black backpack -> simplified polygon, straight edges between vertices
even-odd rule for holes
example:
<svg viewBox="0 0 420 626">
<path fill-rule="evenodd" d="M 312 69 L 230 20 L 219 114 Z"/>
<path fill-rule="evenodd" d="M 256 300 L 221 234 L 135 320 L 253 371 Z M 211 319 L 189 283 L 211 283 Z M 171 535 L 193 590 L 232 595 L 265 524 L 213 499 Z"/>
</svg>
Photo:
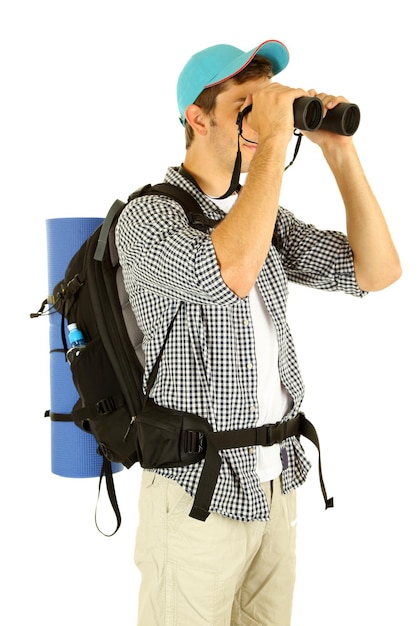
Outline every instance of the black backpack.
<svg viewBox="0 0 420 626">
<path fill-rule="evenodd" d="M 102 457 L 102 466 L 99 480 L 99 493 L 103 477 L 117 522 L 113 535 L 120 527 L 121 517 L 115 492 L 112 469 L 112 462 L 121 463 L 128 469 L 138 462 L 143 468 L 152 469 L 184 466 L 205 460 L 190 516 L 203 522 L 207 518 L 221 463 L 220 450 L 258 445 L 269 446 L 293 436 L 306 436 L 319 449 L 318 435 L 311 423 L 302 412 L 289 421 L 252 428 L 214 432 L 204 418 L 197 415 L 160 406 L 149 398 L 157 373 L 162 354 L 176 316 L 172 320 L 160 353 L 148 379 L 145 394 L 143 390 L 144 358 L 141 333 L 130 305 L 124 284 L 115 243 L 115 226 L 124 207 L 134 198 L 147 194 L 165 195 L 175 199 L 183 208 L 191 226 L 206 233 L 218 223 L 206 217 L 196 200 L 185 190 L 167 183 L 153 185 L 146 185 L 132 194 L 126 202 L 115 200 L 102 224 L 89 236 L 72 258 L 62 279 L 32 318 L 42 315 L 48 305 L 61 315 L 61 330 L 64 358 L 69 348 L 66 336 L 66 325 L 75 323 L 87 342 L 81 353 L 70 364 L 73 380 L 79 397 L 70 415 L 55 414 L 51 411 L 45 412 L 52 420 L 71 421 L 94 437 L 97 443 L 97 451 Z M 321 461 L 319 454 L 319 477 L 326 508 L 333 506 L 333 500 L 327 498 L 322 476 Z"/>
<path fill-rule="evenodd" d="M 102 224 L 92 233 L 77 251 L 69 263 L 63 278 L 55 287 L 34 317 L 42 315 L 49 304 L 61 317 L 61 331 L 64 359 L 69 347 L 67 340 L 67 325 L 74 322 L 87 341 L 81 358 L 75 358 L 70 365 L 73 379 L 79 398 L 69 415 L 46 412 L 52 421 L 73 421 L 80 428 L 93 435 L 98 445 L 97 451 L 103 458 L 99 487 L 100 491 L 102 479 L 106 479 L 107 491 L 117 519 L 116 533 L 121 523 L 121 517 L 116 497 L 111 463 L 121 463 L 127 468 L 138 462 L 145 466 L 153 466 L 147 459 L 143 459 L 138 443 L 136 428 L 132 426 L 136 417 L 144 410 L 147 396 L 155 380 L 163 348 L 148 380 L 147 395 L 143 391 L 144 357 L 142 347 L 142 334 L 137 324 L 124 287 L 115 242 L 115 226 L 124 207 L 133 199 L 147 193 L 170 196 L 181 204 L 192 227 L 205 232 L 215 223 L 206 218 L 199 205 L 191 195 L 181 188 L 167 183 L 153 185 L 145 185 L 132 194 L 125 203 L 118 199 L 114 202 Z M 184 463 L 197 461 L 201 454 L 183 459 Z"/>
</svg>

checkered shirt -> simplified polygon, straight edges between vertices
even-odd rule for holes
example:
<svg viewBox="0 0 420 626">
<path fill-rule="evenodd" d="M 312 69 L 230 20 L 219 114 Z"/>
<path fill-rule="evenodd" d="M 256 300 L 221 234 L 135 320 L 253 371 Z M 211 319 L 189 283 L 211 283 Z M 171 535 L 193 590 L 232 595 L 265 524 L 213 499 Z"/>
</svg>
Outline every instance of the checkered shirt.
<svg viewBox="0 0 420 626">
<path fill-rule="evenodd" d="M 144 334 L 145 376 L 146 380 L 164 342 L 170 322 L 178 312 L 165 348 L 151 396 L 160 405 L 197 414 L 207 419 L 215 431 L 255 427 L 258 419 L 257 374 L 253 327 L 249 299 L 237 297 L 223 282 L 210 235 L 191 228 L 183 210 L 175 200 L 162 196 L 146 195 L 132 201 L 121 214 L 116 231 L 116 240 L 126 288 L 138 323 Z M 279 348 L 278 366 L 281 379 L 293 399 L 293 407 L 282 420 L 292 419 L 299 411 L 305 393 L 286 313 L 289 280 L 315 288 L 333 291 L 340 290 L 359 297 L 363 295 L 355 280 L 352 254 L 346 235 L 335 231 L 322 231 L 297 219 L 292 213 L 279 206 L 276 231 L 280 245 L 271 246 L 257 283 L 276 330 Z M 222 463 L 210 510 L 237 520 L 268 520 L 268 506 L 256 472 L 256 455 L 254 447 L 221 451 Z M 282 443 L 283 488 L 286 493 L 305 482 L 310 465 L 298 440 L 293 436 Z M 184 188 L 198 200 L 205 214 L 212 219 L 221 219 L 224 214 L 208 197 L 174 168 L 169 168 L 164 181 Z M 202 468 L 202 463 L 157 471 L 178 482 L 191 496 L 195 494 Z"/>
</svg>

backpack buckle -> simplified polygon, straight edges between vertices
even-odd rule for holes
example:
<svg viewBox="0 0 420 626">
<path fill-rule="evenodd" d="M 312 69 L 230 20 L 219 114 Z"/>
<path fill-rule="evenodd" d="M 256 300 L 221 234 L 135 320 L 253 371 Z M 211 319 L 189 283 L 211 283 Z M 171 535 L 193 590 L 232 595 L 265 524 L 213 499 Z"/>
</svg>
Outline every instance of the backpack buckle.
<svg viewBox="0 0 420 626">
<path fill-rule="evenodd" d="M 117 406 L 113 398 L 109 397 L 101 400 L 96 403 L 96 412 L 100 414 L 100 415 L 104 415 L 110 413 L 115 410 Z"/>
<path fill-rule="evenodd" d="M 285 424 L 278 422 L 274 424 L 268 424 L 263 426 L 259 428 L 257 436 L 257 444 L 264 446 L 270 446 L 276 443 L 280 443 L 284 440 L 285 436 Z"/>
<path fill-rule="evenodd" d="M 195 454 L 203 452 L 204 448 L 204 433 L 200 431 L 186 430 L 184 434 L 184 452 L 188 454 Z"/>
</svg>

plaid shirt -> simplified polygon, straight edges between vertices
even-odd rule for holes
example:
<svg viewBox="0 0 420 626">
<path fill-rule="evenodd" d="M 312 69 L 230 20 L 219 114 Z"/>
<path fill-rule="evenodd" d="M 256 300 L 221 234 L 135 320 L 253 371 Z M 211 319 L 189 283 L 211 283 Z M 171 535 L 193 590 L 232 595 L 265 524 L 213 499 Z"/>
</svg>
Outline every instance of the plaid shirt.
<svg viewBox="0 0 420 626">
<path fill-rule="evenodd" d="M 183 209 L 171 198 L 146 195 L 131 202 L 121 214 L 116 231 L 116 239 L 127 292 L 139 325 L 144 333 L 145 373 L 146 381 L 165 339 L 169 324 L 177 311 L 177 316 L 165 348 L 151 396 L 160 405 L 197 414 L 207 419 L 215 431 L 255 427 L 258 419 L 257 374 L 253 326 L 248 297 L 239 298 L 223 282 L 210 236 L 190 227 Z M 298 413 L 303 399 L 304 388 L 286 315 L 288 280 L 312 287 L 331 291 L 340 290 L 356 296 L 363 296 L 355 280 L 352 254 L 346 235 L 333 231 L 321 231 L 296 219 L 290 212 L 279 206 L 276 233 L 279 245 L 271 246 L 257 283 L 276 330 L 279 348 L 278 366 L 281 379 L 293 399 L 293 407 L 282 419 L 291 419 Z M 256 472 L 256 453 L 254 448 L 222 450 L 222 464 L 210 510 L 237 520 L 267 520 L 269 516 L 267 503 Z M 288 493 L 303 483 L 310 467 L 299 441 L 293 436 L 281 445 L 283 488 Z M 199 202 L 206 216 L 219 220 L 224 214 L 208 197 L 174 168 L 169 168 L 164 180 L 188 190 Z M 181 484 L 191 496 L 195 494 L 203 463 L 158 471 Z"/>
</svg>

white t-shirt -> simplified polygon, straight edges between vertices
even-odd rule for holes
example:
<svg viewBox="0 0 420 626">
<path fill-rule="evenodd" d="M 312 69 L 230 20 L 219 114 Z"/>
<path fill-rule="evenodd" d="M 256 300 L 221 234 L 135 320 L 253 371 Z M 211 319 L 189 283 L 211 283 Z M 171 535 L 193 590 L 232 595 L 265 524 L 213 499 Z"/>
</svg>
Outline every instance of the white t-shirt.
<svg viewBox="0 0 420 626">
<path fill-rule="evenodd" d="M 259 417 L 257 426 L 278 422 L 291 407 L 291 396 L 281 382 L 278 367 L 278 344 L 277 337 L 273 322 L 266 308 L 257 285 L 254 285 L 249 297 L 254 334 L 257 366 Z M 276 478 L 282 473 L 282 464 L 280 454 L 280 444 L 275 444 L 271 446 L 256 446 L 257 462 L 257 472 L 261 482 L 265 482 Z M 236 194 L 222 200 L 211 198 L 226 214 L 237 199 Z"/>
</svg>

